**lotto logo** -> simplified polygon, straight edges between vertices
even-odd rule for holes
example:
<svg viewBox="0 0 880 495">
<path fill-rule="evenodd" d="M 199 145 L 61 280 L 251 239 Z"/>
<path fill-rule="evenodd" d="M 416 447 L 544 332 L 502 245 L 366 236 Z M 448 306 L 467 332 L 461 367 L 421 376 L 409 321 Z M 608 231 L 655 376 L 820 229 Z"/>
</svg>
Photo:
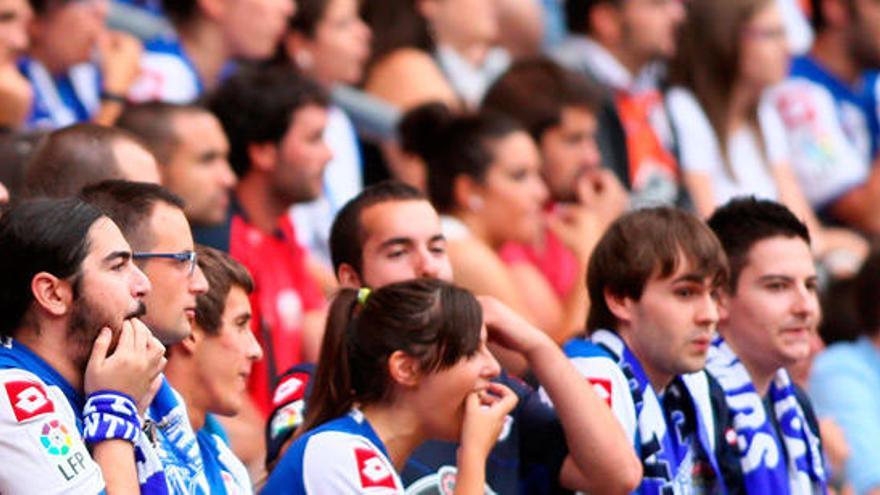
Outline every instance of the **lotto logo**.
<svg viewBox="0 0 880 495">
<path fill-rule="evenodd" d="M 5 388 L 9 402 L 12 406 L 13 411 L 18 422 L 22 422 L 43 414 L 54 412 L 54 405 L 49 399 L 45 390 L 41 384 L 35 382 L 25 381 L 13 381 L 5 384 Z"/>
<path fill-rule="evenodd" d="M 305 373 L 295 373 L 283 379 L 276 389 L 273 398 L 273 405 L 277 407 L 282 404 L 303 398 L 304 394 L 304 384 L 309 380 L 309 375 Z"/>
<path fill-rule="evenodd" d="M 598 378 L 588 378 L 588 380 L 592 385 L 599 398 L 605 401 L 608 406 L 612 407 L 612 384 L 610 380 Z"/>
<path fill-rule="evenodd" d="M 396 489 L 394 478 L 391 470 L 375 452 L 369 449 L 363 448 L 356 448 L 354 451 L 357 462 L 361 485 L 363 489 L 374 488 L 387 488 Z"/>
</svg>

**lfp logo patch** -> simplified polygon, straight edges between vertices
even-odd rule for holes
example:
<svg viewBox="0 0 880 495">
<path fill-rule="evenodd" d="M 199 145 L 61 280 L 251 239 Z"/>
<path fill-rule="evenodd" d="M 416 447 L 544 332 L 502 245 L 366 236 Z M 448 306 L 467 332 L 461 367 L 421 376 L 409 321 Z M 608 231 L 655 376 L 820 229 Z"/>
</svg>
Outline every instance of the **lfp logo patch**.
<svg viewBox="0 0 880 495">
<path fill-rule="evenodd" d="M 66 427 L 57 420 L 53 420 L 44 424 L 42 430 L 40 440 L 44 448 L 49 454 L 59 456 L 65 456 L 71 451 L 72 445 L 72 440 Z"/>
</svg>

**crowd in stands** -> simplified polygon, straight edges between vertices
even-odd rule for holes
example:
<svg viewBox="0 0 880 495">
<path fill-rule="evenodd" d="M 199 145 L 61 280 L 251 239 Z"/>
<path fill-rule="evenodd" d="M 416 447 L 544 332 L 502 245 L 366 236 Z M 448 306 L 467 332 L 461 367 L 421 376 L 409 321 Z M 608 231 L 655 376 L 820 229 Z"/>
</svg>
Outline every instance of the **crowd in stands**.
<svg viewBox="0 0 880 495">
<path fill-rule="evenodd" d="M 446 494 L 638 493 L 643 494 L 880 494 L 880 243 L 880 3 L 876 0 L 0 0 L 0 458 L 0 493 L 291 494 L 381 493 Z"/>
</svg>

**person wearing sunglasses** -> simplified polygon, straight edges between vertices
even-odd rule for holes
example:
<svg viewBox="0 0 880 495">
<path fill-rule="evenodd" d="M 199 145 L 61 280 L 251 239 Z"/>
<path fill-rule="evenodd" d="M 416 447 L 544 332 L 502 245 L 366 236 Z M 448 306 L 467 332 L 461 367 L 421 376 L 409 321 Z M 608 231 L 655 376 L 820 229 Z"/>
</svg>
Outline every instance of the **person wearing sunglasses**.
<svg viewBox="0 0 880 495">
<path fill-rule="evenodd" d="M 180 342 L 191 335 L 196 312 L 196 297 L 207 292 L 209 286 L 205 275 L 198 266 L 190 228 L 183 211 L 183 203 L 180 198 L 155 184 L 110 180 L 86 187 L 81 195 L 86 201 L 96 206 L 119 225 L 120 229 L 132 247 L 134 261 L 150 281 L 153 290 L 144 299 L 147 310 L 142 320 L 165 346 L 169 346 Z M 173 389 L 166 379 L 162 384 L 147 411 L 148 421 L 156 425 L 158 453 L 164 469 L 169 490 L 173 493 L 189 493 L 190 486 L 210 486 L 204 468 L 205 462 L 194 431 L 188 418 L 186 405 L 181 395 Z"/>
</svg>

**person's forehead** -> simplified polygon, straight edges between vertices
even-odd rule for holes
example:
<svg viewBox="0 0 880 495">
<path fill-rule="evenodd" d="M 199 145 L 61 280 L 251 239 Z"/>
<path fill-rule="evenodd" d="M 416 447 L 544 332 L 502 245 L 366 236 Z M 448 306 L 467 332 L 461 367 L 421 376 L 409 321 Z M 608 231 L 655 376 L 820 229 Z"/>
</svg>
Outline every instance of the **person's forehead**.
<svg viewBox="0 0 880 495">
<path fill-rule="evenodd" d="M 149 218 L 151 241 L 154 251 L 167 249 L 173 252 L 193 249 L 194 244 L 189 224 L 182 210 L 173 205 L 168 204 L 162 201 L 157 201 L 153 207 Z"/>
<path fill-rule="evenodd" d="M 299 107 L 292 112 L 287 132 L 290 133 L 296 130 L 302 132 L 308 131 L 311 128 L 324 125 L 328 117 L 328 108 L 314 103 L 308 103 Z"/>
<path fill-rule="evenodd" d="M 683 280 L 706 283 L 711 283 L 714 279 L 715 273 L 706 273 L 698 267 L 691 257 L 680 251 L 677 256 L 674 268 L 670 274 L 664 275 L 661 271 L 663 268 L 659 261 L 655 266 L 652 271 L 649 281 L 654 281 L 662 283 L 666 282 L 671 283 L 677 281 Z"/>
<path fill-rule="evenodd" d="M 378 203 L 365 208 L 361 213 L 361 225 L 365 235 L 363 244 L 381 243 L 392 238 L 405 238 L 417 241 L 430 239 L 441 234 L 439 217 L 428 201 L 421 199 L 413 200 L 395 200 Z"/>
<path fill-rule="evenodd" d="M 101 217 L 92 224 L 87 233 L 88 247 L 86 258 L 94 260 L 98 262 L 114 252 L 130 252 L 130 247 L 120 230 L 113 221 L 106 217 Z"/>
<path fill-rule="evenodd" d="M 796 237 L 774 236 L 757 241 L 748 249 L 742 271 L 747 271 L 759 277 L 764 275 L 776 273 L 781 274 L 804 275 L 811 276 L 815 274 L 815 265 L 809 245 L 803 239 Z"/>
</svg>

